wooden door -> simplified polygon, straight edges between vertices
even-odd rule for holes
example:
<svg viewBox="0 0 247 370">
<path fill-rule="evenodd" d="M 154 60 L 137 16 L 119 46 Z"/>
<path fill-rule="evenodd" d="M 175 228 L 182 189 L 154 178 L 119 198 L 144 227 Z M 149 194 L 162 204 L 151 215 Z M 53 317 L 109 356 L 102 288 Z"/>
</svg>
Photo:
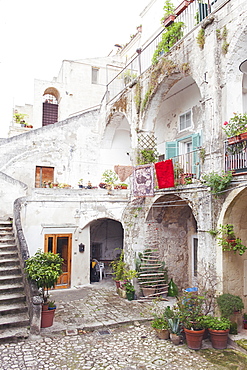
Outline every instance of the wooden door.
<svg viewBox="0 0 247 370">
<path fill-rule="evenodd" d="M 71 250 L 72 238 L 72 234 L 54 234 L 50 235 L 45 235 L 45 252 L 50 252 L 59 254 L 63 259 L 62 271 L 63 271 L 62 275 L 59 278 L 55 287 L 55 289 L 68 288 L 70 287 L 71 277 Z"/>
</svg>

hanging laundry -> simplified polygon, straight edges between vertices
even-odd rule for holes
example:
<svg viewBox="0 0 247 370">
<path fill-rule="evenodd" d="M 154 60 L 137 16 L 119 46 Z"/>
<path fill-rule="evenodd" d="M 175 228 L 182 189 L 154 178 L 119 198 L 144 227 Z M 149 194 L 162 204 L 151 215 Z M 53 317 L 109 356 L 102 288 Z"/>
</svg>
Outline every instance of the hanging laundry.
<svg viewBox="0 0 247 370">
<path fill-rule="evenodd" d="M 171 159 L 168 159 L 168 160 L 156 163 L 155 164 L 156 175 L 158 183 L 159 189 L 174 187 L 175 186 L 174 181 L 174 174 L 173 163 Z"/>
<path fill-rule="evenodd" d="M 142 196 L 153 196 L 154 194 L 154 168 L 153 164 L 149 164 L 147 165 L 143 165 L 136 167 L 135 168 L 133 174 L 133 195 L 141 197 Z"/>
<path fill-rule="evenodd" d="M 119 177 L 120 181 L 123 182 L 133 173 L 134 167 L 132 166 L 116 165 L 114 166 L 114 170 Z"/>
</svg>

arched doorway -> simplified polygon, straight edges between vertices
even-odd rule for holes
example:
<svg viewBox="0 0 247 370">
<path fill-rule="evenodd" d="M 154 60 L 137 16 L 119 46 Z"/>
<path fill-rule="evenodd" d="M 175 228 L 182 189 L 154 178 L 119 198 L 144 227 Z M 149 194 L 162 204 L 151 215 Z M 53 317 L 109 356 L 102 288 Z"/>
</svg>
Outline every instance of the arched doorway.
<svg viewBox="0 0 247 370">
<path fill-rule="evenodd" d="M 119 256 L 123 247 L 123 228 L 121 223 L 112 219 L 102 218 L 91 222 L 90 227 L 90 264 L 92 269 L 92 261 L 97 260 L 100 264 L 104 264 L 104 269 L 106 273 L 110 271 L 110 262 L 115 259 Z M 96 277 L 95 281 L 99 280 Z"/>
<path fill-rule="evenodd" d="M 197 223 L 190 207 L 187 201 L 175 195 L 164 195 L 157 199 L 149 211 L 146 221 L 147 225 L 145 243 L 145 248 L 158 249 L 160 260 L 164 262 L 168 270 L 168 278 L 172 277 L 174 281 L 178 286 L 180 290 L 190 287 L 195 281 L 197 276 L 197 247 L 198 243 L 197 234 Z"/>
</svg>

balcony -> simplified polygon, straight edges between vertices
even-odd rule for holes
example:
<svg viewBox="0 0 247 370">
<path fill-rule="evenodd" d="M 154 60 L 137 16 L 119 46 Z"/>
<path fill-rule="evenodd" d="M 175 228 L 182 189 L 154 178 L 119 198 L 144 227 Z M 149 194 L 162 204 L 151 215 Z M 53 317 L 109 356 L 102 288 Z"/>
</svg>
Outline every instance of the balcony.
<svg viewBox="0 0 247 370">
<path fill-rule="evenodd" d="M 166 27 L 151 41 L 141 49 L 137 49 L 137 55 L 106 85 L 106 92 L 101 102 L 107 104 L 117 96 L 127 87 L 131 87 L 137 82 L 137 78 L 148 69 L 149 69 L 152 64 L 153 55 L 159 43 L 162 39 L 162 34 L 166 31 Z M 184 29 L 183 36 L 188 35 L 210 12 L 210 7 L 206 4 L 194 0 L 186 0 L 187 5 L 179 10 L 176 15 L 176 22 L 184 22 Z M 182 4 L 186 1 L 182 1 L 181 6 Z"/>
<path fill-rule="evenodd" d="M 227 140 L 225 143 L 225 171 L 232 171 L 234 175 L 247 174 L 247 140 L 243 140 L 243 141 L 231 144 L 229 144 Z"/>
<path fill-rule="evenodd" d="M 197 150 L 190 152 L 171 158 L 173 162 L 175 183 L 177 184 L 181 184 L 181 185 L 193 183 L 195 179 L 199 179 L 200 177 L 200 149 L 197 149 Z"/>
</svg>

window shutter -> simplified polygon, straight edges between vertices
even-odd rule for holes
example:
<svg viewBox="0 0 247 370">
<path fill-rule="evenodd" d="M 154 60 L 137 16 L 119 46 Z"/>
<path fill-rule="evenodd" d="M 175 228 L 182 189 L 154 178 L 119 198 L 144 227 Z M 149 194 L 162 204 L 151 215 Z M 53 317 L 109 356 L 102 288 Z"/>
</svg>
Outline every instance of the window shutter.
<svg viewBox="0 0 247 370">
<path fill-rule="evenodd" d="M 178 154 L 178 142 L 176 141 L 172 141 L 174 142 L 166 142 L 166 159 L 169 159 L 177 156 Z"/>
<path fill-rule="evenodd" d="M 193 159 L 192 170 L 195 175 L 196 173 L 196 177 L 199 178 L 200 176 L 200 167 L 199 152 L 197 151 L 201 144 L 201 137 L 199 133 L 192 135 L 192 141 Z"/>
</svg>

